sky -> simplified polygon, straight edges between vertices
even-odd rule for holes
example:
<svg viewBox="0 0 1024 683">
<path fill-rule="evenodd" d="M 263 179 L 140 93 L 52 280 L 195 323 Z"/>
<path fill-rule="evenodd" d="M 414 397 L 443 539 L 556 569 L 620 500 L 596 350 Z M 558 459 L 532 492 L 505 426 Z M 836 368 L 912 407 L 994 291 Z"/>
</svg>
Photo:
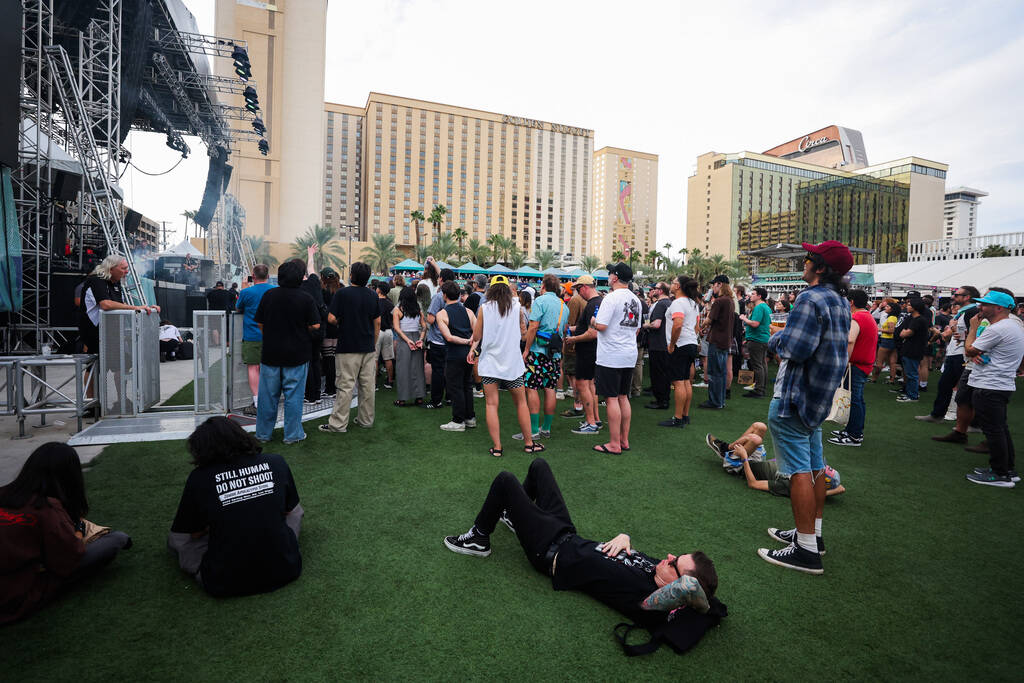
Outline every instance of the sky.
<svg viewBox="0 0 1024 683">
<path fill-rule="evenodd" d="M 356 2 L 328 0 L 326 101 L 363 106 L 370 90 L 594 129 L 596 149 L 607 145 L 659 154 L 658 244 L 684 245 L 687 184 L 699 153 L 761 151 L 832 124 L 861 130 L 871 164 L 912 156 L 948 163 L 947 188 L 964 185 L 989 192 L 978 212 L 980 234 L 1024 231 L 1024 88 L 1024 2 L 815 1 L 701 2 L 539 2 L 524 0 L 515 3 L 433 0 Z M 170 221 L 168 228 L 179 239 L 185 222 L 180 212 L 200 205 L 207 165 L 202 143 L 190 137 L 193 154 L 170 173 L 150 178 L 130 168 L 123 181 L 130 203 L 152 219 Z M 128 139 L 135 166 L 150 172 L 167 171 L 179 158 L 159 136 L 134 133 Z M 212 33 L 214 0 L 185 0 L 203 32 Z"/>
</svg>

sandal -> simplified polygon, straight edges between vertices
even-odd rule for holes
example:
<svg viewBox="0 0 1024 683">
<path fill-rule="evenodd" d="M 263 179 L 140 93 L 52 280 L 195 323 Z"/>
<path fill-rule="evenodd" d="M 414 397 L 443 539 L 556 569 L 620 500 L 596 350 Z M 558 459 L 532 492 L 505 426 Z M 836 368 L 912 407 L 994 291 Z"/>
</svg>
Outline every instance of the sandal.
<svg viewBox="0 0 1024 683">
<path fill-rule="evenodd" d="M 491 456 L 496 457 L 501 457 L 503 453 L 503 449 L 498 449 L 491 447 L 488 452 Z"/>
<path fill-rule="evenodd" d="M 535 441 L 532 445 L 524 447 L 524 452 L 532 454 L 533 453 L 540 453 L 546 451 L 546 447 L 542 444 Z"/>
<path fill-rule="evenodd" d="M 603 444 L 593 446 L 592 450 L 603 453 L 608 454 L 621 454 L 621 451 L 617 452 L 609 449 Z"/>
</svg>

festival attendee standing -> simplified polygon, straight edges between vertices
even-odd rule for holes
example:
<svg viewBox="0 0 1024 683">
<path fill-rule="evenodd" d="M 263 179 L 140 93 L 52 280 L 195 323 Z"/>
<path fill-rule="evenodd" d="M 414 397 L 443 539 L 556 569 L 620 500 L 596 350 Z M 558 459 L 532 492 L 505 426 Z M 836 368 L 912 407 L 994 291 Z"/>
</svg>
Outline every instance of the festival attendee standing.
<svg viewBox="0 0 1024 683">
<path fill-rule="evenodd" d="M 572 430 L 574 434 L 598 434 L 600 424 L 598 400 L 594 387 L 597 357 L 597 330 L 592 326 L 592 322 L 598 311 L 602 300 L 596 288 L 596 282 L 591 275 L 582 275 L 574 282 L 574 287 L 585 303 L 571 334 L 565 341 L 574 348 L 576 359 L 575 363 L 576 381 L 576 398 L 582 406 L 584 419 L 577 428 Z"/>
<path fill-rule="evenodd" d="M 99 330 L 100 316 L 103 311 L 116 310 L 129 310 L 148 313 L 161 311 L 159 306 L 135 305 L 125 304 L 121 282 L 129 270 L 128 262 L 124 257 L 114 254 L 103 259 L 93 270 L 84 282 L 79 312 L 79 330 L 80 336 L 88 353 L 99 353 Z"/>
<path fill-rule="evenodd" d="M 1020 479 L 1015 469 L 1015 453 L 1007 421 L 1007 405 L 1016 387 L 1015 378 L 1024 368 L 1024 329 L 1020 320 L 1009 317 L 1016 304 L 1013 295 L 992 290 L 985 297 L 976 299 L 981 313 L 972 319 L 963 354 L 975 364 L 967 381 L 976 418 L 986 438 L 989 450 L 989 467 L 977 469 L 965 476 L 973 483 L 1010 488 Z M 976 334 L 982 318 L 989 322 L 982 335 Z"/>
<path fill-rule="evenodd" d="M 473 385 L 472 368 L 468 361 L 468 354 L 471 343 L 475 317 L 460 301 L 460 290 L 456 283 L 447 281 L 442 284 L 441 293 L 445 301 L 445 306 L 437 314 L 437 323 L 445 342 L 446 355 L 445 366 L 445 378 L 446 390 L 452 401 L 452 420 L 439 428 L 446 431 L 465 431 L 466 427 L 473 428 L 477 425 L 473 401 Z"/>
<path fill-rule="evenodd" d="M 568 323 L 568 308 L 560 298 L 561 285 L 557 276 L 550 274 L 542 278 L 542 294 L 534 300 L 530 309 L 529 323 L 526 334 L 526 349 L 523 353 L 526 370 L 525 380 L 533 437 L 547 438 L 551 437 L 551 426 L 556 407 L 556 387 L 558 383 L 562 346 L 559 342 L 567 337 Z M 512 438 L 525 439 L 525 432 Z M 550 343 L 557 337 L 555 347 Z M 540 394 L 541 390 L 544 394 L 543 403 Z M 540 414 L 543 407 L 543 423 Z"/>
<path fill-rule="evenodd" d="M 443 407 L 446 391 L 445 364 L 447 356 L 444 339 L 436 320 L 436 315 L 445 306 L 443 296 L 439 289 L 432 296 L 429 306 L 426 312 L 426 321 L 428 325 L 427 340 L 427 360 L 431 367 L 431 400 L 425 407 L 435 409 Z M 451 269 L 445 268 L 440 271 L 439 278 L 440 283 L 449 282 L 454 283 L 456 278 L 455 273 Z M 428 266 L 437 267 L 432 262 L 428 262 Z M 448 400 L 452 399 L 449 393 Z"/>
<path fill-rule="evenodd" d="M 969 303 L 981 296 L 979 291 L 974 286 L 960 286 L 953 294 L 954 303 L 960 307 L 943 336 L 948 342 L 942 371 L 937 388 L 937 394 L 929 415 L 918 416 L 914 419 L 940 424 L 944 421 L 945 416 L 948 412 L 953 394 L 964 371 L 964 342 L 967 336 L 971 319 L 980 311 L 976 304 Z"/>
<path fill-rule="evenodd" d="M 631 419 L 631 408 L 629 397 L 637 353 L 636 336 L 640 328 L 641 314 L 640 300 L 629 290 L 628 285 L 634 275 L 630 266 L 620 262 L 609 269 L 609 283 L 611 291 L 604 299 L 596 316 L 591 324 L 597 331 L 595 385 L 596 393 L 606 398 L 609 439 L 607 443 L 594 446 L 593 450 L 605 453 L 618 454 L 629 449 L 629 431 Z"/>
<path fill-rule="evenodd" d="M 217 281 L 214 288 L 210 289 L 206 292 L 207 306 L 207 310 L 216 311 L 230 311 L 232 307 L 232 300 L 231 293 L 225 289 L 223 281 Z"/>
<path fill-rule="evenodd" d="M 473 289 L 467 296 L 464 304 L 467 309 L 475 314 L 478 312 L 480 306 L 484 300 L 485 292 L 488 284 L 487 277 L 483 274 L 478 274 L 472 278 L 470 285 Z"/>
<path fill-rule="evenodd" d="M 899 332 L 902 343 L 900 347 L 900 361 L 904 377 L 904 387 L 903 392 L 897 396 L 896 400 L 902 403 L 918 401 L 920 388 L 919 383 L 919 365 L 924 356 L 930 333 L 930 313 L 926 304 L 920 297 L 909 300 L 909 306 L 911 310 L 910 318 Z"/>
<path fill-rule="evenodd" d="M 493 444 L 489 452 L 492 456 L 499 457 L 503 454 L 498 411 L 500 390 L 508 391 L 513 399 L 521 432 L 525 436 L 524 451 L 529 453 L 542 452 L 546 447 L 532 439 L 530 428 L 530 417 L 526 399 L 524 379 L 525 368 L 518 342 L 526 331 L 526 323 L 521 319 L 518 298 L 513 294 L 507 276 L 495 275 L 491 279 L 485 295 L 485 300 L 479 308 L 473 331 L 473 345 L 469 356 L 478 355 L 476 364 L 484 387 L 488 432 Z"/>
<path fill-rule="evenodd" d="M 850 323 L 850 307 L 844 299 L 845 287 L 842 279 L 854 263 L 849 248 L 837 241 L 829 240 L 817 245 L 802 243 L 807 253 L 802 277 L 808 286 L 799 295 L 787 319 L 787 326 L 769 340 L 769 349 L 781 358 L 768 415 L 768 423 L 772 433 L 781 475 L 790 477 L 791 505 L 797 528 L 788 530 L 768 529 L 769 536 L 789 545 L 780 550 L 758 549 L 759 556 L 772 564 L 812 574 L 823 574 L 820 552 L 824 550 L 821 525 L 826 493 L 821 427 L 831 407 L 832 398 L 845 373 Z"/>
<path fill-rule="evenodd" d="M 851 318 L 848 349 L 851 382 L 850 413 L 846 428 L 833 435 L 829 442 L 836 445 L 859 447 L 863 441 L 863 433 L 866 417 L 866 406 L 863 389 L 869 375 L 875 355 L 878 331 L 876 322 L 867 309 L 868 299 L 865 291 L 857 289 L 850 292 Z"/>
<path fill-rule="evenodd" d="M 574 344 L 566 343 L 563 350 L 562 363 L 562 372 L 568 379 L 569 384 L 573 391 L 574 404 L 560 413 L 561 416 L 570 419 L 584 416 L 583 406 L 576 383 L 576 372 L 577 354 Z M 572 286 L 573 293 L 567 304 L 568 308 L 568 323 L 571 334 L 575 334 L 574 329 L 580 321 L 580 316 L 586 305 L 586 301 L 580 294 L 575 282 Z"/>
<path fill-rule="evenodd" d="M 709 379 L 708 400 L 698 406 L 702 408 L 721 409 L 725 407 L 728 371 L 726 365 L 729 361 L 729 351 L 732 341 L 735 318 L 735 305 L 729 289 L 729 278 L 724 275 L 718 275 L 712 281 L 712 290 L 714 297 L 705 324 L 708 340 L 708 369 Z"/>
<path fill-rule="evenodd" d="M 692 384 L 691 380 L 695 360 L 699 351 L 698 331 L 700 324 L 700 307 L 698 303 L 700 297 L 697 280 L 680 274 L 672 283 L 670 290 L 673 300 L 665 314 L 665 325 L 666 347 L 669 355 L 668 376 L 672 384 L 674 396 L 674 415 L 669 419 L 659 422 L 659 426 L 684 428 L 690 421 L 689 414 L 692 398 Z"/>
<path fill-rule="evenodd" d="M 380 333 L 377 338 L 376 349 L 376 354 L 377 361 L 384 360 L 387 379 L 384 389 L 391 389 L 394 384 L 394 377 L 395 339 L 392 329 L 392 311 L 394 306 L 389 297 L 391 286 L 385 281 L 378 281 L 376 285 L 380 318 Z M 375 376 L 379 374 L 379 365 L 375 370 Z"/>
<path fill-rule="evenodd" d="M 388 294 L 389 299 L 395 307 L 399 307 L 399 300 L 402 290 L 405 288 L 406 284 L 404 277 L 399 274 L 395 274 L 392 279 L 392 286 Z"/>
<path fill-rule="evenodd" d="M 322 287 L 314 265 L 316 246 L 312 246 L 307 249 L 307 262 L 299 261 L 306 273 L 300 286 L 315 302 L 320 322 L 320 328 L 311 334 L 312 344 L 305 389 L 305 403 L 310 406 L 321 400 L 322 388 L 322 376 L 321 353 L 327 321 L 327 305 L 323 304 Z"/>
<path fill-rule="evenodd" d="M 749 398 L 761 398 L 765 396 L 767 370 L 766 359 L 767 345 L 770 338 L 771 310 L 765 302 L 767 291 L 764 287 L 753 287 L 749 294 L 749 301 L 755 305 L 749 316 L 740 314 L 740 320 L 745 324 L 744 341 L 748 352 L 750 367 L 754 375 L 754 388 L 744 395 Z"/>
<path fill-rule="evenodd" d="M 267 290 L 260 300 L 254 318 L 263 334 L 257 409 L 256 438 L 264 442 L 269 441 L 277 418 L 279 400 L 284 396 L 284 442 L 289 445 L 306 439 L 301 420 L 306 375 L 312 347 L 311 332 L 320 328 L 320 321 L 316 304 L 308 294 L 300 289 L 304 270 L 300 260 L 290 260 L 280 266 L 278 272 L 278 287 Z"/>
<path fill-rule="evenodd" d="M 369 265 L 358 261 L 350 267 L 350 285 L 339 289 L 332 301 L 327 321 L 338 324 L 339 332 L 336 360 L 337 373 L 336 384 L 338 392 L 328 423 L 319 425 L 318 430 L 325 432 L 347 432 L 353 391 L 358 385 L 358 408 L 356 424 L 364 428 L 372 427 L 375 417 L 375 393 L 376 343 L 380 328 L 380 311 L 376 295 L 366 286 L 371 272 Z"/>
<path fill-rule="evenodd" d="M 259 379 L 263 337 L 260 327 L 255 320 L 255 313 L 264 294 L 274 287 L 269 284 L 269 267 L 265 264 L 257 264 L 253 269 L 253 284 L 241 291 L 235 305 L 236 310 L 243 314 L 242 359 L 247 368 L 248 382 L 253 398 L 253 404 L 243 409 L 243 414 L 254 417 L 257 415 Z"/>
<path fill-rule="evenodd" d="M 668 337 L 665 333 L 666 321 L 666 314 L 673 299 L 669 298 L 670 286 L 660 281 L 653 289 L 656 299 L 650 310 L 649 320 L 644 326 L 649 331 L 648 338 L 648 351 L 650 363 L 650 376 L 653 398 L 644 408 L 657 409 L 665 409 L 669 407 L 669 392 L 670 386 L 669 367 L 669 354 L 667 348 Z"/>
<path fill-rule="evenodd" d="M 336 371 L 335 358 L 338 334 L 338 327 L 327 320 L 325 328 L 325 335 L 321 349 L 321 366 L 324 379 L 323 397 L 336 395 Z M 324 306 L 329 308 L 334 295 L 340 288 L 340 278 L 338 274 L 333 268 L 325 267 L 320 274 L 322 289 L 321 294 Z"/>
<path fill-rule="evenodd" d="M 398 407 L 404 407 L 410 404 L 421 405 L 425 397 L 424 354 L 423 346 L 426 333 L 425 323 L 413 287 L 405 287 L 400 294 L 399 303 L 392 311 L 392 328 L 396 338 L 396 375 L 395 373 L 397 399 L 394 404 Z"/>
</svg>

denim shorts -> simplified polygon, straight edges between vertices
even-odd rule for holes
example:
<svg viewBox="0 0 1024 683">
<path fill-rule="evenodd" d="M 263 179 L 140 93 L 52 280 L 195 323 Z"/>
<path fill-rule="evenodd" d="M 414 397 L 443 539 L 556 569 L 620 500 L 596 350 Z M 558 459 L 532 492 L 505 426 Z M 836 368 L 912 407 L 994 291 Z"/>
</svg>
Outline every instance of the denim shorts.
<svg viewBox="0 0 1024 683">
<path fill-rule="evenodd" d="M 879 348 L 884 349 L 891 350 L 896 348 L 895 340 L 892 338 L 880 338 L 879 343 Z"/>
<path fill-rule="evenodd" d="M 768 425 L 774 441 L 778 467 L 781 474 L 787 477 L 799 473 L 809 473 L 824 469 L 821 428 L 808 428 L 797 415 L 786 417 L 779 417 L 782 400 L 772 399 L 768 412 Z"/>
</svg>

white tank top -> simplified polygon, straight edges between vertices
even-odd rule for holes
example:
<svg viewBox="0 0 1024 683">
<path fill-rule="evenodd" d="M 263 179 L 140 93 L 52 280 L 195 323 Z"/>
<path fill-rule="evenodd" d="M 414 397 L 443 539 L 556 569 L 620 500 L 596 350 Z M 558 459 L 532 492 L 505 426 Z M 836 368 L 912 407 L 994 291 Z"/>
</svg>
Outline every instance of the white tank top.
<svg viewBox="0 0 1024 683">
<path fill-rule="evenodd" d="M 486 301 L 479 307 L 483 314 L 483 333 L 481 343 L 481 353 L 478 363 L 479 376 L 508 380 L 516 380 L 525 373 L 525 365 L 522 358 L 520 347 L 521 332 L 520 327 L 520 304 L 515 301 L 505 317 L 501 316 L 496 302 Z"/>
</svg>

